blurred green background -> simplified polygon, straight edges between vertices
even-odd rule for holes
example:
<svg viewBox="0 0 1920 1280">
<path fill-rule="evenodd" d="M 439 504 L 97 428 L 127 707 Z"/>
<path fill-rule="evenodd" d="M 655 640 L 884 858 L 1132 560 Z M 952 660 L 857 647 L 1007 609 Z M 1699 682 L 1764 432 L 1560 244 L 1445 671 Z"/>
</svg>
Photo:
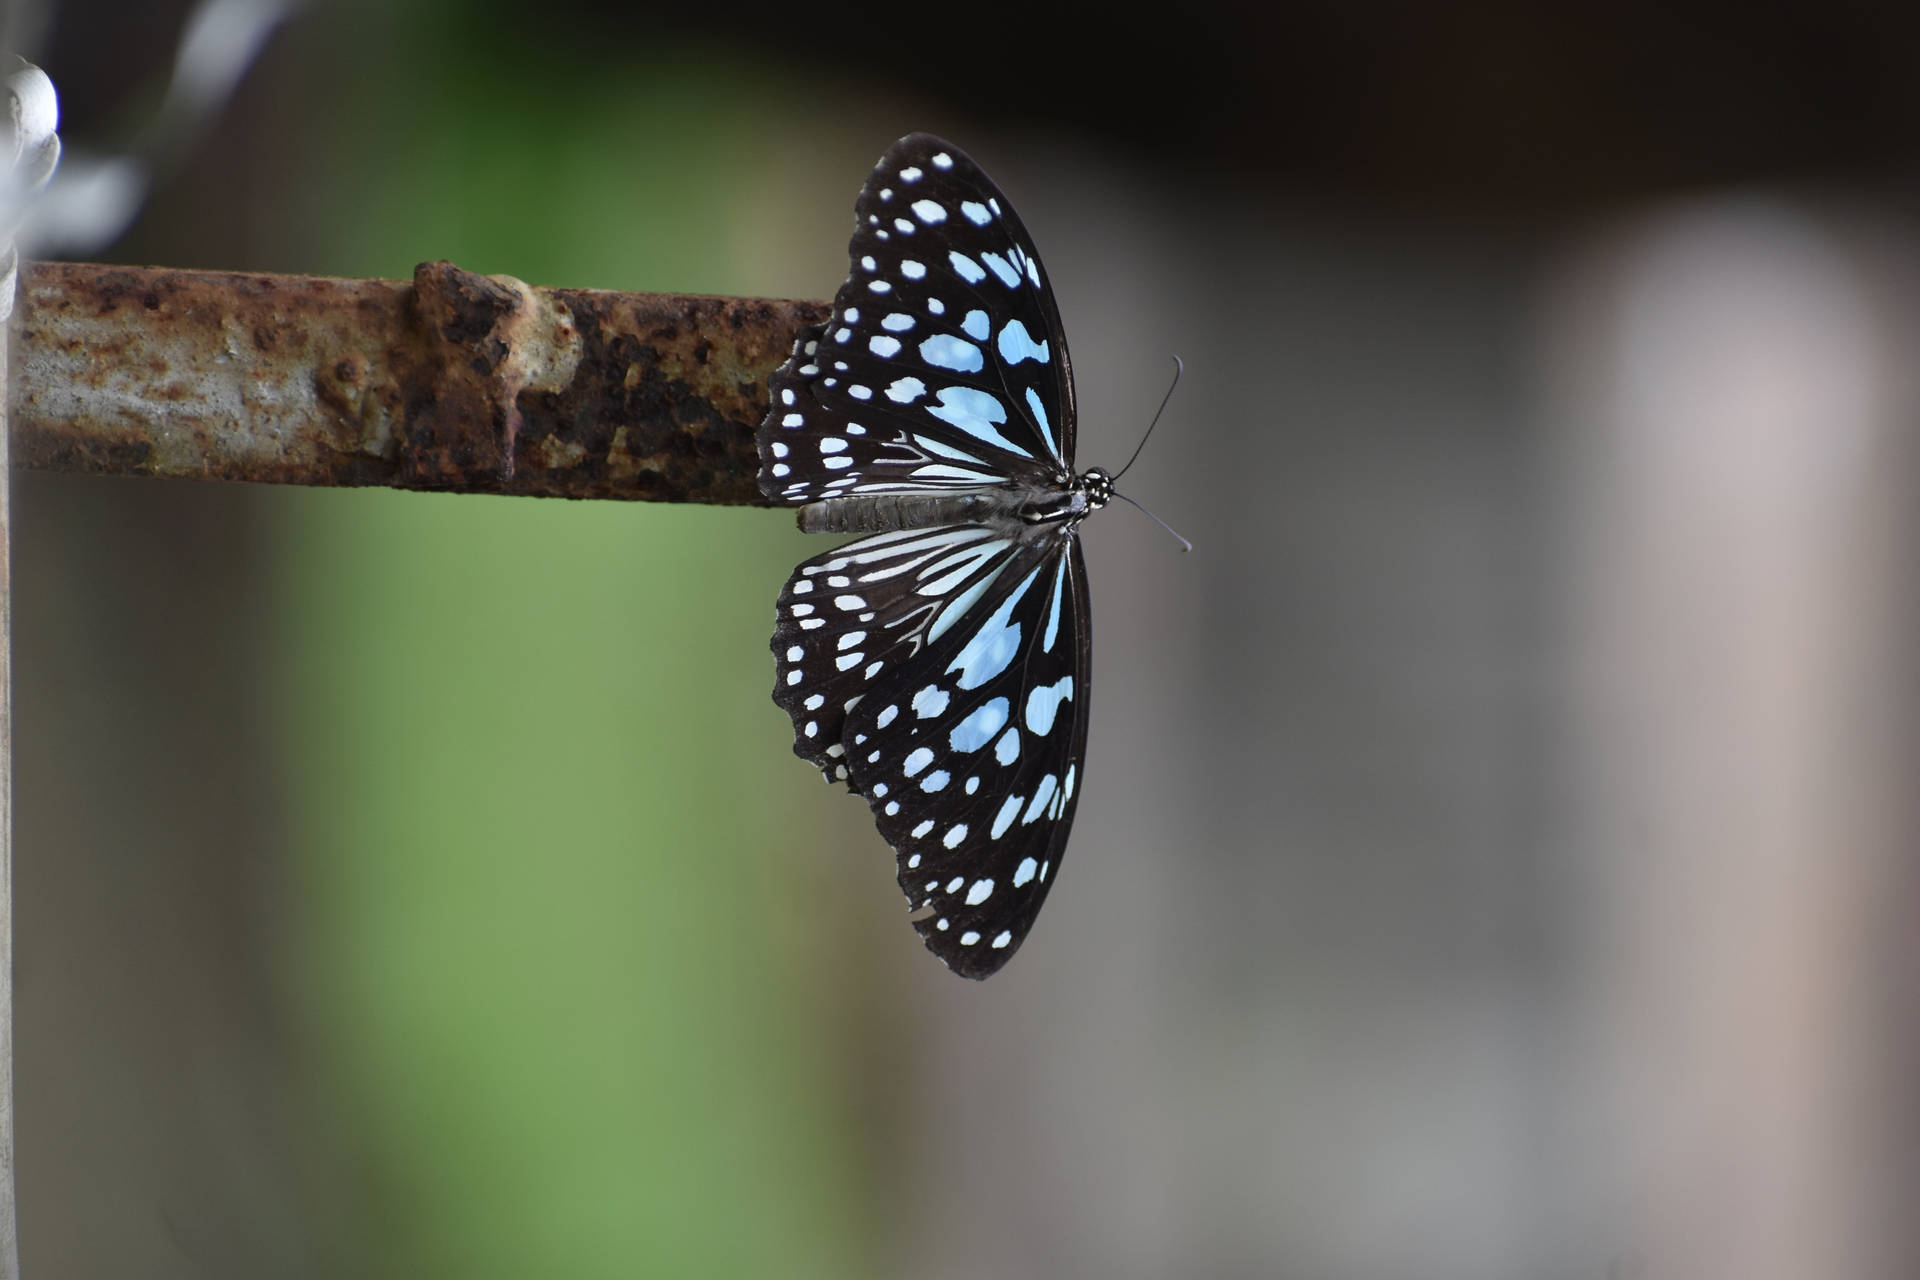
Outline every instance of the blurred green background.
<svg viewBox="0 0 1920 1280">
<path fill-rule="evenodd" d="M 30 1189 L 26 1257 L 56 1275 L 103 1270 L 498 1275 L 860 1275 L 874 1267 L 878 1173 L 842 1086 L 863 1002 L 818 979 L 855 953 L 830 924 L 838 876 L 822 876 L 818 782 L 792 758 L 769 692 L 771 594 L 804 550 L 789 519 L 767 513 L 604 504 L 464 500 L 373 491 L 163 494 L 53 480 L 22 495 L 22 528 L 64 500 L 110 524 L 130 502 L 215 512 L 213 546 L 134 571 L 106 538 L 23 585 L 33 636 L 83 584 L 114 578 L 151 593 L 162 615 L 211 590 L 219 645 L 248 659 L 199 671 L 192 641 L 174 666 L 156 652 L 166 621 L 126 618 L 128 688 L 74 675 L 134 719 L 194 720 L 200 701 L 176 682 L 205 680 L 254 732 L 193 772 L 99 758 L 70 781 L 74 808 L 98 811 L 86 792 L 123 767 L 163 810 L 228 804 L 263 816 L 202 873 L 271 880 L 271 916 L 218 960 L 254 967 L 266 1051 L 295 1065 L 273 1129 L 208 1158 L 199 1141 L 88 1172 L 68 1234 Z M 532 45 L 458 4 L 318 6 L 294 20 L 250 73 L 239 102 L 160 190 L 115 256 L 126 260 L 403 278 L 425 257 L 548 283 L 706 293 L 825 292 L 844 268 L 828 235 L 807 271 L 769 282 L 741 242 L 793 90 L 691 47 L 673 54 L 581 40 Z M 142 1197 L 158 1168 L 191 1184 L 245 1189 L 242 1210 Z M 897 926 L 884 846 L 861 840 L 871 900 Z M 146 47 L 129 113 L 165 87 L 168 45 Z M 23 842 L 50 816 L 29 760 L 21 781 Z M 256 1183 L 242 1163 L 260 1142 L 305 1153 Z M 30 657 L 21 697 L 27 724 L 49 680 Z M 113 637 L 67 635 L 50 645 L 80 658 Z M 107 732 L 105 750 L 144 756 L 125 733 Z M 104 817 L 103 843 L 141 839 Z M 842 165 L 834 185 L 853 191 L 861 169 Z M 198 930 L 199 910 L 179 901 L 179 924 Z M 164 41 L 183 14 L 155 22 Z"/>
<path fill-rule="evenodd" d="M 766 699 L 766 587 L 801 550 L 782 520 L 726 511 L 303 492 L 275 516 L 286 553 L 274 603 L 295 790 L 290 799 L 300 921 L 289 955 L 296 1005 L 313 1013 L 322 1066 L 344 1112 L 361 1117 L 382 1200 L 406 1206 L 370 1242 L 395 1274 L 850 1275 L 866 1269 L 863 1157 L 832 1097 L 835 1009 L 787 944 L 817 901 L 777 815 L 802 800 Z M 540 49 L 462 21 L 455 6 L 423 5 L 388 14 L 373 48 L 335 29 L 355 90 L 312 153 L 328 168 L 313 244 L 320 273 L 405 276 L 423 255 L 548 283 L 727 294 L 755 293 L 728 212 L 748 202 L 780 96 L 751 89 L 720 110 L 689 111 L 722 68 L 702 58 L 643 58 L 619 46 Z M 370 170 L 362 164 L 369 143 L 388 153 Z"/>
<path fill-rule="evenodd" d="M 17 1019 L 21 1243 L 30 1276 L 1281 1276 L 1320 1280 L 1906 1276 L 1920 1013 L 1913 1008 L 1913 696 L 1916 246 L 1909 154 L 1920 16 L 1888 6 L 1218 3 L 1137 20 L 1065 6 L 608 8 L 581 0 L 310 3 L 277 29 L 227 100 L 185 139 L 150 139 L 190 0 L 14 2 L 0 25 L 60 86 L 69 161 L 148 144 L 165 162 L 133 228 L 95 257 L 160 265 L 404 278 L 424 259 L 560 286 L 824 299 L 839 285 L 853 195 L 894 137 L 928 128 L 964 144 L 1016 199 L 1050 268 L 1076 354 L 1083 466 L 1125 458 L 1181 353 L 1190 373 L 1127 487 L 1197 542 L 1192 557 L 1124 509 L 1088 526 L 1100 696 L 1069 878 L 1014 965 L 982 987 L 953 980 L 918 945 L 866 810 L 792 758 L 766 649 L 776 590 L 810 544 L 776 511 L 218 486 L 26 473 L 14 477 Z"/>
</svg>

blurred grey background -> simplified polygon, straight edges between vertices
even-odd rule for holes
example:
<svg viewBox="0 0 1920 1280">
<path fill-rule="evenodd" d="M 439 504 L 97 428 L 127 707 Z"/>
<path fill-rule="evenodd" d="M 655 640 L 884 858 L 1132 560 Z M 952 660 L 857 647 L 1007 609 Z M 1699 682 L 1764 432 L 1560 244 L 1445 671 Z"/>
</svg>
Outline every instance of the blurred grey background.
<svg viewBox="0 0 1920 1280">
<path fill-rule="evenodd" d="M 4 29 L 59 85 L 69 160 L 148 147 L 161 163 L 136 223 L 98 257 L 185 267 L 402 277 L 427 258 L 554 285 L 826 298 L 841 280 L 852 197 L 890 140 L 924 127 L 963 144 L 1015 199 L 1050 268 L 1078 366 L 1082 465 L 1124 460 L 1182 354 L 1189 374 L 1127 488 L 1197 543 L 1191 557 L 1124 508 L 1088 525 L 1100 697 L 1067 879 L 1016 962 L 980 987 L 951 978 L 917 944 L 865 810 L 791 758 L 765 652 L 776 588 L 808 547 L 779 512 L 255 489 L 34 474 L 15 476 L 17 1083 L 22 1255 L 29 1275 L 1297 1276 L 1309 1280 L 1811 1279 L 1918 1274 L 1914 908 L 1916 291 L 1914 10 L 1870 5 L 1209 4 L 1132 20 L 1070 6 L 736 6 L 714 13 L 575 2 L 311 3 L 280 25 L 188 143 L 151 143 L 191 5 L 179 0 L 13 3 Z"/>
</svg>

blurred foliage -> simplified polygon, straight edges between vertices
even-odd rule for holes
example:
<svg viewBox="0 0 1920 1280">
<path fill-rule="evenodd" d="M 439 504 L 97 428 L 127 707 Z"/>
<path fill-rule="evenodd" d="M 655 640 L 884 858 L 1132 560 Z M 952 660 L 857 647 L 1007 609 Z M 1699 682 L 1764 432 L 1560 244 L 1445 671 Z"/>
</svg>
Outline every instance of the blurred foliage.
<svg viewBox="0 0 1920 1280">
<path fill-rule="evenodd" d="M 291 744 L 299 926 L 289 941 L 319 1084 L 362 1167 L 367 1249 L 396 1275 L 851 1275 L 863 1272 L 860 1165 L 831 1090 L 836 1046 L 780 938 L 806 893 L 755 777 L 799 775 L 768 694 L 771 597 L 795 550 L 784 520 L 768 513 L 361 492 L 288 493 L 278 597 L 286 742 Z M 310 211 L 317 271 L 398 276 L 428 257 L 544 283 L 751 293 L 755 282 L 733 275 L 730 224 L 770 101 L 706 99 L 717 72 L 659 49 L 526 49 L 460 22 L 452 7 L 428 3 L 356 18 L 356 39 L 384 27 L 383 46 L 360 44 L 340 115 L 324 122 L 328 208 Z"/>
</svg>

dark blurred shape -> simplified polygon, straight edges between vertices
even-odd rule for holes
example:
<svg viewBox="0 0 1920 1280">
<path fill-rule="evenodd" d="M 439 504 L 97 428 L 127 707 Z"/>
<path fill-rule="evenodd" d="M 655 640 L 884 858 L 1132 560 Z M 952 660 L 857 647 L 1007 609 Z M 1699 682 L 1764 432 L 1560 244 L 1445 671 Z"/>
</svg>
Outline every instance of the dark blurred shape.
<svg viewBox="0 0 1920 1280">
<path fill-rule="evenodd" d="M 1847 2 L 1812 5 L 1661 4 L 1654 0 L 1558 5 L 1505 0 L 1463 5 L 1313 1 L 1160 7 L 1147 22 L 1091 16 L 1084 6 L 1014 4 L 793 6 L 744 0 L 717 21 L 705 11 L 563 0 L 538 6 L 487 0 L 488 20 L 537 38 L 650 45 L 666 31 L 700 39 L 722 31 L 730 49 L 810 64 L 823 77 L 854 78 L 878 92 L 950 105 L 1005 135 L 1070 129 L 1150 152 L 1168 169 L 1227 170 L 1312 189 L 1316 200 L 1358 200 L 1399 209 L 1549 216 L 1664 189 L 1801 173 L 1841 177 L 1878 169 L 1907 153 L 1920 106 L 1912 53 L 1920 46 L 1920 8 Z"/>
</svg>

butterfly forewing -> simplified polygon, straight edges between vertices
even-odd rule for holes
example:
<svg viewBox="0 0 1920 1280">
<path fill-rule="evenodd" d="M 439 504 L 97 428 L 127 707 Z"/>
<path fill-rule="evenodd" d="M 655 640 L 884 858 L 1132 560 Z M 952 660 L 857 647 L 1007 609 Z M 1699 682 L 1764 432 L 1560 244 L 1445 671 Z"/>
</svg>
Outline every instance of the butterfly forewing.
<svg viewBox="0 0 1920 1280">
<path fill-rule="evenodd" d="M 1112 491 L 1103 474 L 1073 474 L 1075 416 L 1070 364 L 1055 302 L 1025 229 L 1005 196 L 966 155 L 932 135 L 914 134 L 893 145 L 857 199 L 851 271 L 826 322 L 801 334 L 790 360 L 769 380 L 773 404 L 759 432 L 762 491 L 771 501 L 845 515 L 806 527 L 876 532 L 801 563 L 777 601 L 775 701 L 793 718 L 796 753 L 865 797 L 897 858 L 898 878 L 925 944 L 957 973 L 980 979 L 998 970 L 1022 943 L 1055 878 L 1072 821 L 1086 740 L 1090 661 L 1088 596 L 1076 525 Z"/>
<path fill-rule="evenodd" d="M 761 490 L 776 502 L 801 503 L 860 493 L 969 490 L 1013 481 L 1059 485 L 1071 479 L 1074 420 L 1070 362 L 1051 290 L 1015 211 L 982 170 L 957 149 L 928 134 L 902 138 L 882 159 L 857 200 L 851 274 L 836 296 L 832 318 L 802 334 L 792 359 L 771 378 L 772 409 L 761 435 Z"/>
</svg>

